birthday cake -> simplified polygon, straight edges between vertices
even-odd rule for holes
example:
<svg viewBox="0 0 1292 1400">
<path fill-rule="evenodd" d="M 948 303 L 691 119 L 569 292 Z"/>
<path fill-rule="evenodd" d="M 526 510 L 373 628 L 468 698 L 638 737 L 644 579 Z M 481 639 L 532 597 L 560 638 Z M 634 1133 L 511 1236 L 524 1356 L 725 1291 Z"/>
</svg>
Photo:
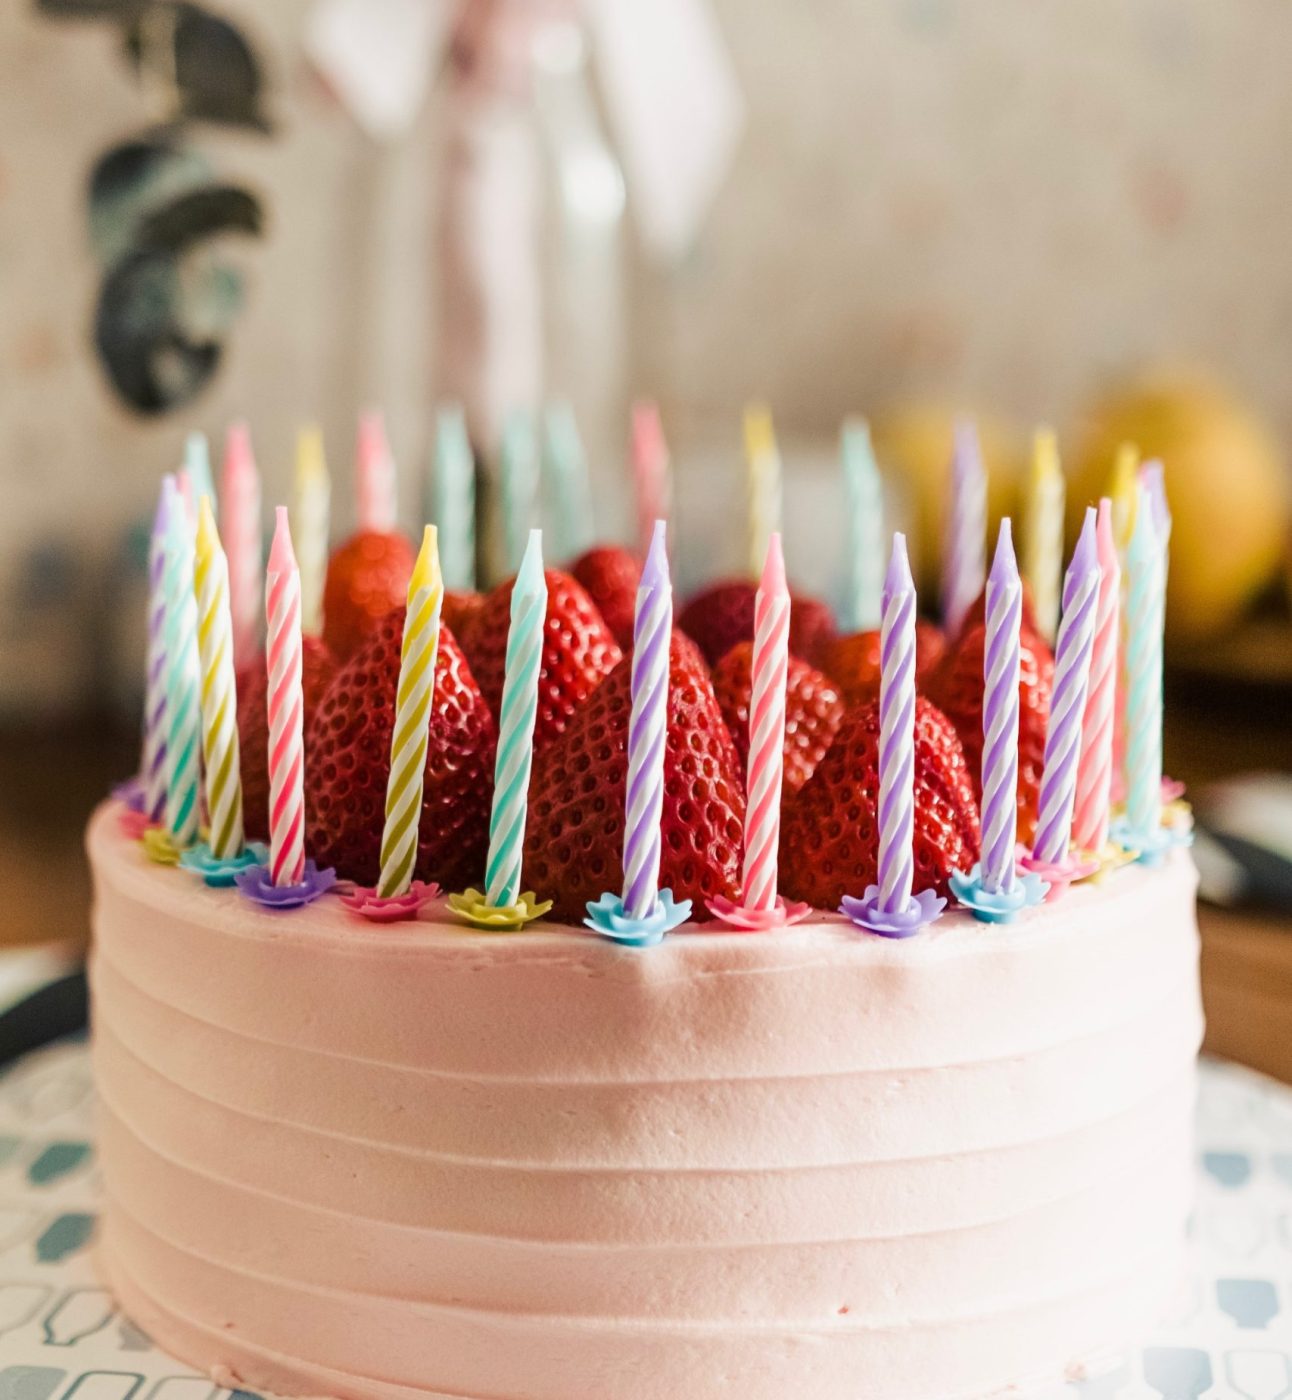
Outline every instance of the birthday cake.
<svg viewBox="0 0 1292 1400">
<path fill-rule="evenodd" d="M 1190 1201 L 1193 1074 L 1201 1028 L 1187 811 L 1160 773 L 1161 588 L 1167 518 L 1147 479 L 1119 554 L 1111 503 L 1091 515 L 1066 572 L 1053 649 L 1026 596 L 1005 527 L 988 576 L 982 539 L 939 630 L 919 622 L 901 536 L 894 537 L 874 627 L 839 636 L 787 588 L 774 531 L 760 582 L 711 589 L 674 617 L 661 527 L 640 565 L 622 550 L 592 550 L 568 573 L 545 569 L 531 536 L 515 578 L 489 594 L 444 593 L 434 528 L 400 568 L 392 545 L 338 550 L 327 586 L 333 643 L 301 634 L 311 606 L 282 516 L 265 583 L 268 651 L 234 678 L 235 571 L 206 502 L 193 520 L 168 481 L 155 534 L 149 721 L 140 776 L 92 818 L 94 1064 L 101 1106 L 102 1267 L 125 1312 L 161 1345 L 228 1386 L 351 1400 L 857 1400 L 953 1400 L 1051 1380 L 1134 1338 L 1166 1303 L 1177 1280 Z M 952 515 L 970 513 L 974 454 L 962 439 Z"/>
</svg>

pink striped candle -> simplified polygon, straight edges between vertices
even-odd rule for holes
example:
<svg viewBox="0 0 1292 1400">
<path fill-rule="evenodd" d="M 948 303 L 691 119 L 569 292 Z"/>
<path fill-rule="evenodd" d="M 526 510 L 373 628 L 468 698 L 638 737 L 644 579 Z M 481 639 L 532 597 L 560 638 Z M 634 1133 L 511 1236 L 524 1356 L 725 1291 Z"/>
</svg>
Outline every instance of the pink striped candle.
<svg viewBox="0 0 1292 1400">
<path fill-rule="evenodd" d="M 941 603 L 944 628 L 951 639 L 958 634 L 964 618 L 983 589 L 985 576 L 986 499 L 987 483 L 977 431 L 970 421 L 961 421 L 956 425 L 943 562 Z"/>
<path fill-rule="evenodd" d="M 394 531 L 397 519 L 396 484 L 394 461 L 389 446 L 383 417 L 379 410 L 369 410 L 360 417 L 357 437 L 356 500 L 359 529 L 383 533 Z"/>
<path fill-rule="evenodd" d="M 1087 700 L 1083 717 L 1072 839 L 1076 849 L 1093 854 L 1102 851 L 1108 842 L 1110 818 L 1114 727 L 1120 630 L 1121 573 L 1113 526 L 1112 501 L 1105 497 L 1099 502 L 1096 531 L 1098 561 L 1101 571 Z"/>
<path fill-rule="evenodd" d="M 300 577 L 293 549 L 286 507 L 278 507 L 267 575 L 267 639 L 270 812 L 270 880 L 276 886 L 301 884 L 305 871 L 301 594 Z"/>
<path fill-rule="evenodd" d="M 1016 885 L 1017 798 L 1020 697 L 1022 587 L 1013 544 L 1011 521 L 1002 520 L 996 551 L 986 589 L 984 656 L 984 704 L 983 708 L 981 885 L 986 894 L 1012 896 Z"/>
<path fill-rule="evenodd" d="M 229 567 L 229 590 L 235 670 L 239 672 L 257 657 L 263 578 L 263 546 L 261 526 L 261 488 L 247 425 L 238 421 L 228 431 L 221 486 L 220 517 L 222 524 L 222 538 Z"/>
<path fill-rule="evenodd" d="M 668 519 L 670 514 L 669 465 L 669 451 L 663 433 L 658 407 L 654 402 L 642 401 L 633 405 L 630 454 L 638 523 L 638 544 L 643 557 L 647 554 L 657 519 Z"/>
<path fill-rule="evenodd" d="M 772 532 L 755 603 L 755 636 L 752 661 L 747 780 L 748 801 L 746 817 L 742 901 L 746 909 L 766 913 L 776 908 L 789 642 L 790 597 L 786 580 L 781 534 Z"/>
</svg>

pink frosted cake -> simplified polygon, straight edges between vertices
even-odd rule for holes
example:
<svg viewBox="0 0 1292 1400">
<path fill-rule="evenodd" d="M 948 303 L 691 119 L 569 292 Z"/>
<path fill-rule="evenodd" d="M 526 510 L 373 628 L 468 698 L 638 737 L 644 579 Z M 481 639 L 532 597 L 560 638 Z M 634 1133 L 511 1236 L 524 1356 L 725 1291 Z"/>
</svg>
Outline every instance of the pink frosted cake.
<svg viewBox="0 0 1292 1400">
<path fill-rule="evenodd" d="M 1005 528 L 989 578 L 968 552 L 941 629 L 919 623 L 903 538 L 895 535 L 877 629 L 836 636 L 825 608 L 789 594 L 775 534 L 760 584 L 725 584 L 692 601 L 675 633 L 662 525 L 642 566 L 621 550 L 591 550 L 567 574 L 543 570 L 535 531 L 516 577 L 488 596 L 444 595 L 432 529 L 415 563 L 406 544 L 371 529 L 334 556 L 323 639 L 301 636 L 302 594 L 284 514 L 269 562 L 267 654 L 233 679 L 230 582 L 211 512 L 192 524 L 168 485 L 155 538 L 149 699 L 140 779 L 92 818 L 94 1063 L 101 1104 L 102 1268 L 126 1312 L 162 1346 L 229 1386 L 364 1400 L 966 1400 L 1069 1373 L 1147 1327 L 1177 1281 L 1190 1202 L 1194 1066 L 1201 1030 L 1188 813 L 1161 773 L 1162 498 L 1141 492 L 1136 528 L 1118 560 L 1108 503 L 1090 514 L 1066 574 L 1053 654 L 1031 617 Z M 962 438 L 951 512 L 963 512 L 974 467 Z M 1120 763 L 1113 762 L 1117 672 L 1125 676 Z"/>
</svg>

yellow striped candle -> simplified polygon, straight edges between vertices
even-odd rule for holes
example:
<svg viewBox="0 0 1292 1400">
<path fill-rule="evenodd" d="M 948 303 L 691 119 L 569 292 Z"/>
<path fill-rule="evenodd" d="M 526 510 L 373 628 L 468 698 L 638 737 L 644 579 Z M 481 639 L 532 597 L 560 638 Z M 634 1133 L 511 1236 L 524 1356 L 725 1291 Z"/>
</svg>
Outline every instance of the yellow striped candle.
<svg viewBox="0 0 1292 1400">
<path fill-rule="evenodd" d="M 325 458 L 322 434 L 318 427 L 312 425 L 299 430 L 296 443 L 294 532 L 302 595 L 302 632 L 315 637 L 321 634 L 323 621 L 323 599 L 329 549 L 331 485 Z"/>
<path fill-rule="evenodd" d="M 428 729 L 438 648 L 443 590 L 435 525 L 427 525 L 409 584 L 400 665 L 377 892 L 384 899 L 406 894 L 414 878 L 428 742 Z"/>
<path fill-rule="evenodd" d="M 195 562 L 198 644 L 201 668 L 201 707 L 205 786 L 210 833 L 208 842 L 212 855 L 220 860 L 235 858 L 243 849 L 243 817 L 229 595 L 227 562 L 216 528 L 211 496 L 204 492 L 199 499 Z"/>
<path fill-rule="evenodd" d="M 1125 583 L 1125 563 L 1135 525 L 1138 491 L 1139 451 L 1133 443 L 1125 442 L 1119 448 L 1115 458 L 1107 492 L 1112 504 L 1112 519 L 1114 538 L 1123 570 L 1123 587 Z"/>
<path fill-rule="evenodd" d="M 749 513 L 748 526 L 748 567 L 750 578 L 760 578 L 772 535 L 782 529 L 782 466 L 770 412 L 764 405 L 753 404 L 746 408 L 744 416 L 744 435 Z"/>
<path fill-rule="evenodd" d="M 1031 590 L 1036 618 L 1042 635 L 1052 646 L 1057 633 L 1063 572 L 1065 490 L 1055 433 L 1043 428 L 1034 437 L 1032 458 L 1025 486 L 1024 514 L 1025 528 L 1022 573 Z"/>
</svg>

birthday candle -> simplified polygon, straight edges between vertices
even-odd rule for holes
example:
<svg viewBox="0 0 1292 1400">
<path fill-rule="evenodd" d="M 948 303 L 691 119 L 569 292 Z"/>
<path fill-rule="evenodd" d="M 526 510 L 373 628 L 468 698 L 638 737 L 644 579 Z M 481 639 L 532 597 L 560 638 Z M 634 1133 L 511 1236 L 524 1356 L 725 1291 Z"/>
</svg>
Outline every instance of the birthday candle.
<svg viewBox="0 0 1292 1400">
<path fill-rule="evenodd" d="M 628 918 L 647 919 L 657 908 L 660 859 L 670 651 L 673 610 L 664 521 L 657 522 L 637 594 L 630 686 L 631 708 L 629 719 L 623 903 Z"/>
<path fill-rule="evenodd" d="M 269 558 L 266 589 L 268 693 L 267 700 L 269 741 L 268 764 L 270 792 L 270 879 L 275 886 L 300 884 L 305 871 L 301 587 L 285 506 L 276 509 L 276 527 Z"/>
<path fill-rule="evenodd" d="M 438 527 L 441 544 L 441 562 L 446 588 L 474 590 L 476 545 L 475 522 L 475 466 L 464 415 L 460 405 L 442 407 L 437 414 L 434 457 L 431 485 L 431 513 Z"/>
<path fill-rule="evenodd" d="M 770 911 L 776 908 L 783 772 L 790 602 L 780 533 L 772 533 L 755 602 L 755 633 L 752 657 L 747 776 L 748 801 L 745 828 L 742 904 L 750 910 Z"/>
<path fill-rule="evenodd" d="M 1058 863 L 1066 857 L 1069 847 L 1084 713 L 1086 705 L 1101 578 L 1096 541 L 1096 511 L 1090 507 L 1064 581 L 1063 610 L 1056 647 L 1053 687 L 1046 735 L 1034 855 L 1039 862 Z"/>
<path fill-rule="evenodd" d="M 321 634 L 323 622 L 323 601 L 329 552 L 331 484 L 325 461 L 322 433 L 316 425 L 299 429 L 296 442 L 295 499 L 296 544 L 301 583 L 302 630 L 306 635 L 317 636 Z"/>
<path fill-rule="evenodd" d="M 515 905 L 521 890 L 522 859 L 547 600 L 547 590 L 541 551 L 541 530 L 532 531 L 512 592 L 495 770 L 495 780 L 486 871 L 486 899 L 493 908 Z"/>
<path fill-rule="evenodd" d="M 1054 433 L 1047 429 L 1036 432 L 1033 453 L 1026 484 L 1024 518 L 1026 526 L 1023 573 L 1030 587 L 1038 626 L 1045 639 L 1052 644 L 1057 630 L 1063 569 L 1063 550 L 1065 487 Z"/>
<path fill-rule="evenodd" d="M 243 849 L 243 813 L 229 599 L 227 562 L 218 537 L 210 495 L 201 495 L 196 542 L 195 581 L 197 601 L 197 632 L 201 671 L 201 718 L 210 850 L 218 860 L 237 856 Z"/>
<path fill-rule="evenodd" d="M 842 432 L 842 456 L 846 504 L 845 527 L 845 559 L 846 581 L 841 617 L 841 629 L 846 632 L 868 631 L 880 626 L 883 579 L 883 505 L 882 482 L 875 458 L 868 424 L 861 418 L 846 420 Z"/>
<path fill-rule="evenodd" d="M 189 522 L 190 527 L 195 526 L 196 520 L 196 506 L 193 485 L 186 465 L 181 465 L 175 474 L 175 481 L 178 495 L 185 519 Z"/>
<path fill-rule="evenodd" d="M 199 431 L 192 431 L 186 436 L 183 465 L 193 495 L 194 522 L 199 516 L 201 499 L 206 498 L 211 501 L 213 514 L 218 518 L 218 506 L 211 469 L 209 445 L 205 434 Z"/>
<path fill-rule="evenodd" d="M 546 413 L 542 463 L 547 523 L 556 542 L 556 558 L 564 562 L 571 561 L 593 545 L 595 529 L 593 520 L 587 460 L 572 409 L 564 402 L 549 407 Z"/>
<path fill-rule="evenodd" d="M 637 515 L 639 549 L 643 558 L 648 550 L 656 521 L 671 516 L 670 481 L 670 459 L 657 404 L 650 401 L 639 401 L 633 405 L 630 453 Z"/>
<path fill-rule="evenodd" d="M 950 638 L 957 635 L 966 615 L 983 589 L 985 573 L 986 478 L 977 432 L 972 422 L 962 421 L 956 424 L 942 576 L 942 611 L 944 628 Z"/>
<path fill-rule="evenodd" d="M 428 524 L 409 584 L 404 627 L 380 857 L 380 876 L 376 892 L 385 899 L 407 893 L 414 878 L 428 742 L 428 727 L 440 633 L 440 617 L 444 591 L 438 554 L 437 527 Z"/>
<path fill-rule="evenodd" d="M 240 671 L 254 659 L 257 653 L 263 577 L 262 570 L 261 495 L 259 479 L 246 423 L 232 424 L 227 435 L 221 487 L 220 517 L 223 522 L 223 541 L 228 561 L 235 669 Z"/>
<path fill-rule="evenodd" d="M 1108 841 L 1113 759 L 1113 736 L 1119 649 L 1121 574 L 1113 532 L 1111 499 L 1105 497 L 1099 503 L 1096 532 L 1098 557 L 1101 573 L 1087 698 L 1083 719 L 1072 842 L 1080 851 L 1099 852 Z"/>
<path fill-rule="evenodd" d="M 1125 559 L 1135 524 L 1138 493 L 1138 472 L 1139 458 L 1138 449 L 1127 441 L 1119 447 L 1114 462 L 1108 490 L 1108 495 L 1112 502 L 1114 538 L 1120 558 Z"/>
<path fill-rule="evenodd" d="M 757 577 L 762 567 L 771 535 L 781 530 L 783 502 L 782 466 L 769 410 L 761 405 L 749 405 L 744 414 L 744 434 L 747 471 L 749 572 L 751 577 Z"/>
<path fill-rule="evenodd" d="M 1126 819 L 1131 833 L 1155 834 L 1161 822 L 1163 625 L 1164 621 L 1164 557 L 1152 510 L 1141 500 L 1127 556 L 1126 687 L 1124 712 Z"/>
<path fill-rule="evenodd" d="M 892 551 L 882 593 L 878 832 L 878 883 L 881 911 L 892 915 L 906 910 L 911 900 L 914 876 L 913 840 L 914 832 L 915 633 L 916 595 L 909 564 L 905 536 L 899 532 L 893 536 Z"/>
<path fill-rule="evenodd" d="M 394 530 L 397 518 L 395 467 L 387 438 L 384 419 L 379 410 L 370 410 L 360 415 L 357 437 L 356 466 L 356 501 L 359 530 L 387 533 Z"/>
<path fill-rule="evenodd" d="M 165 821 L 170 835 L 177 846 L 190 846 L 197 837 L 199 818 L 200 768 L 200 684 L 194 589 L 193 538 L 181 503 L 176 498 L 168 505 L 164 555 L 164 591 L 165 599 L 164 644 L 166 660 L 166 781 Z"/>
<path fill-rule="evenodd" d="M 523 410 L 513 410 L 504 424 L 500 455 L 500 489 L 505 569 L 510 572 L 518 567 L 524 551 L 532 517 L 537 478 L 537 455 L 532 418 Z"/>
<path fill-rule="evenodd" d="M 170 512 L 178 507 L 178 495 L 174 478 L 168 475 L 163 478 L 149 544 L 148 638 L 147 643 L 144 729 L 142 768 L 145 813 L 151 822 L 161 822 L 165 816 L 167 785 L 166 761 L 167 687 L 165 637 L 166 608 L 165 547 Z"/>
<path fill-rule="evenodd" d="M 988 894 L 1010 894 L 1015 888 L 1016 864 L 1020 657 L 1022 589 L 1013 546 L 1010 520 L 1004 519 L 1001 526 L 991 572 L 986 585 L 985 618 L 982 783 L 982 887 Z"/>
<path fill-rule="evenodd" d="M 1142 464 L 1139 470 L 1138 479 L 1142 494 L 1152 512 L 1159 545 L 1163 553 L 1163 567 L 1164 583 L 1169 574 L 1169 546 L 1173 523 L 1165 487 L 1164 469 L 1161 460 L 1152 459 Z"/>
</svg>

